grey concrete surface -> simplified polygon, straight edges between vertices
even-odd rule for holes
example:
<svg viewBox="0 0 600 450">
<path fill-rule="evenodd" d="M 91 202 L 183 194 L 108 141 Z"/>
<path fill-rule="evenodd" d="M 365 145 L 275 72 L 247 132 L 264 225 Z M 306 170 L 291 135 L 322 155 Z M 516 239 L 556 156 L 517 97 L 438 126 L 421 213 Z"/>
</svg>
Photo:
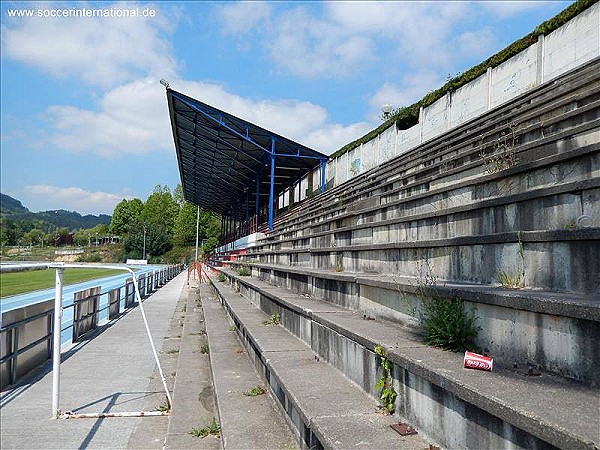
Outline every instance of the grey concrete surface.
<svg viewBox="0 0 600 450">
<path fill-rule="evenodd" d="M 239 321 L 247 340 L 251 340 L 269 375 L 270 387 L 298 429 L 296 433 L 306 440 L 307 433 L 314 434 L 325 448 L 337 449 L 358 448 L 377 448 L 420 449 L 427 448 L 429 444 L 421 435 L 402 437 L 388 427 L 397 422 L 394 417 L 380 414 L 377 409 L 377 403 L 358 386 L 329 364 L 320 360 L 311 348 L 280 326 L 264 325 L 269 316 L 257 308 L 250 309 L 247 301 L 223 283 L 218 283 L 217 288 L 221 297 L 225 299 L 232 315 Z"/>
<path fill-rule="evenodd" d="M 526 377 L 509 365 L 496 362 L 492 373 L 462 369 L 462 355 L 425 346 L 419 334 L 398 324 L 381 320 L 367 320 L 359 313 L 342 310 L 335 312 L 313 312 L 309 318 L 312 322 L 311 348 L 323 359 L 330 363 L 372 395 L 373 391 L 375 367 L 373 349 L 376 343 L 382 345 L 396 368 L 394 377 L 400 393 L 400 414 L 409 419 L 451 448 L 467 446 L 492 447 L 510 445 L 527 448 L 552 444 L 560 448 L 597 448 L 600 443 L 600 394 L 597 387 L 586 386 L 568 379 L 544 373 L 539 377 Z M 236 305 L 249 302 L 230 289 L 220 286 L 236 316 L 242 321 L 256 347 L 262 351 L 268 367 L 280 360 L 274 347 L 260 335 L 265 332 L 255 325 L 257 319 L 244 322 L 244 317 L 252 317 L 247 309 L 236 311 Z M 302 308 L 287 308 L 289 303 L 303 304 L 306 299 L 301 295 L 290 295 L 290 290 L 280 298 L 276 295 L 285 289 L 275 288 L 269 291 L 274 302 L 291 314 L 298 313 Z M 298 369 L 301 364 L 293 359 L 301 355 L 287 352 L 280 368 L 278 374 Z M 251 277 L 240 277 L 240 282 L 257 290 L 263 290 L 264 281 Z M 284 390 L 294 385 L 294 376 L 288 376 L 282 384 Z M 230 277 L 236 277 L 233 271 L 220 269 Z M 521 369 L 528 367 L 525 361 L 519 361 Z M 323 379 L 315 372 L 316 379 Z"/>
<path fill-rule="evenodd" d="M 173 399 L 173 405 L 165 442 L 165 449 L 189 449 L 193 448 L 214 450 L 222 448 L 220 438 L 213 436 L 208 436 L 204 438 L 194 436 L 189 432 L 194 428 L 204 428 L 214 417 L 218 421 L 208 355 L 201 353 L 201 347 L 207 343 L 203 310 L 203 306 L 197 293 L 197 282 L 192 279 L 189 287 L 184 287 L 182 295 L 179 319 L 173 332 L 180 336 L 180 343 L 174 382 Z"/>
<path fill-rule="evenodd" d="M 70 410 L 77 413 L 152 411 L 165 402 L 165 395 L 155 373 L 155 364 L 139 307 L 131 310 L 109 325 L 101 328 L 89 339 L 77 344 L 62 356 L 60 406 L 63 411 Z M 135 448 L 163 448 L 169 417 L 152 417 L 56 420 L 51 418 L 52 374 L 49 363 L 34 372 L 17 385 L 2 393 L 0 413 L 1 431 L 0 445 L 2 449 L 18 449 Z M 187 274 L 182 273 L 143 302 L 154 342 L 158 349 L 162 349 L 169 327 L 169 320 L 173 315 Z M 130 440 L 139 426 L 147 427 L 145 433 L 130 444 Z"/>
<path fill-rule="evenodd" d="M 221 424 L 224 449 L 288 449 L 297 448 L 296 440 L 270 393 L 254 396 L 243 395 L 256 386 L 267 387 L 256 371 L 254 366 L 245 353 L 234 329 L 230 329 L 231 325 L 225 312 L 206 284 L 202 284 L 200 292 L 207 326 L 211 365 Z"/>
</svg>

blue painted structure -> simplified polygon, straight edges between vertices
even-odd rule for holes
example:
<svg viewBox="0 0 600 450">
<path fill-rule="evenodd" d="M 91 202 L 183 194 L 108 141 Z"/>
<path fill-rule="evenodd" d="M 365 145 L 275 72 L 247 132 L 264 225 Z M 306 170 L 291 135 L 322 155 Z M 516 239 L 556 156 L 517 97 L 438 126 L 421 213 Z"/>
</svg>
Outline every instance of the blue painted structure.
<svg viewBox="0 0 600 450">
<path fill-rule="evenodd" d="M 167 98 L 182 184 L 185 198 L 192 203 L 221 214 L 224 231 L 236 230 L 236 224 L 244 222 L 244 202 L 247 222 L 249 218 L 250 202 L 254 203 L 254 213 L 258 218 L 262 205 L 268 208 L 267 220 L 269 229 L 273 230 L 274 206 L 276 197 L 299 181 L 309 172 L 319 167 L 321 172 L 321 191 L 324 191 L 327 156 L 296 142 L 173 90 L 167 87 Z M 269 185 L 268 193 L 262 193 L 260 186 L 264 183 Z"/>
<path fill-rule="evenodd" d="M 108 321 L 109 292 L 118 288 L 121 290 L 120 301 L 120 310 L 125 310 L 125 288 L 126 280 L 132 276 L 128 273 L 123 271 L 123 273 L 108 277 L 91 280 L 85 282 L 68 285 L 63 287 L 63 316 L 61 322 L 61 345 L 69 343 L 72 337 L 74 293 L 97 286 L 101 286 L 99 310 L 100 308 L 99 325 Z M 0 315 L 5 312 L 53 299 L 55 291 L 54 288 L 51 288 L 8 297 L 0 298 Z M 140 265 L 131 267 L 136 269 L 136 277 L 142 278 L 163 268 L 165 266 L 153 265 Z"/>
</svg>

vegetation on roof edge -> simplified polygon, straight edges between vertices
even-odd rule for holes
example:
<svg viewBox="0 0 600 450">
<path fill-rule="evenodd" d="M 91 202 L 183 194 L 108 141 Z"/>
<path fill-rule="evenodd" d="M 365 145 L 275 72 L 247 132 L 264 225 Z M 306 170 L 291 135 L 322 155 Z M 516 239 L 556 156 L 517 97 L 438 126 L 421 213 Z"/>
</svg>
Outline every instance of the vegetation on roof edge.
<svg viewBox="0 0 600 450">
<path fill-rule="evenodd" d="M 408 129 L 418 123 L 420 107 L 426 107 L 443 97 L 449 92 L 453 92 L 473 80 L 482 75 L 490 68 L 496 67 L 527 48 L 537 42 L 539 36 L 549 34 L 599 1 L 600 0 L 578 0 L 553 17 L 537 26 L 534 31 L 514 42 L 486 60 L 463 73 L 447 81 L 441 88 L 429 92 L 419 101 L 409 106 L 400 108 L 392 113 L 390 118 L 374 129 L 360 138 L 344 146 L 330 155 L 331 159 L 338 157 L 371 140 L 395 123 L 396 127 L 400 130 Z"/>
</svg>

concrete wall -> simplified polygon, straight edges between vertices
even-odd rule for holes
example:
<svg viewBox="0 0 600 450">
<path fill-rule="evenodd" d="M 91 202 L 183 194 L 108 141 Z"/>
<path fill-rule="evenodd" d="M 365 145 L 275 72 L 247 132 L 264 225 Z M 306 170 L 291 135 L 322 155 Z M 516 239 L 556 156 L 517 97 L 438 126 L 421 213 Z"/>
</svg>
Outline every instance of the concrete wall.
<svg viewBox="0 0 600 450">
<path fill-rule="evenodd" d="M 396 130 L 395 126 L 390 127 L 372 140 L 363 144 L 356 149 L 329 161 L 327 168 L 327 182 L 337 186 L 413 148 L 422 143 L 435 138 L 452 129 L 536 87 L 557 77 L 582 64 L 600 56 L 600 4 L 596 3 L 581 14 L 547 36 L 541 36 L 538 42 L 454 92 L 449 94 L 423 110 L 420 122 L 407 130 Z M 315 180 L 321 179 L 317 170 L 313 176 Z"/>
</svg>

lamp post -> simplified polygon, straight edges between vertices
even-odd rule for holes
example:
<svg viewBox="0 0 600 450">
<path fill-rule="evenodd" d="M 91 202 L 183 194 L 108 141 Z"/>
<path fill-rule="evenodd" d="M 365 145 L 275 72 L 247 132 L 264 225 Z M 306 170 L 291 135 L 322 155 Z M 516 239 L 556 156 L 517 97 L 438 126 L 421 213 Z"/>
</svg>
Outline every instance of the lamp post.
<svg viewBox="0 0 600 450">
<path fill-rule="evenodd" d="M 198 260 L 198 250 L 199 230 L 199 206 L 197 206 L 197 212 L 196 229 L 196 233 L 195 252 L 195 262 L 199 261 Z"/>
<path fill-rule="evenodd" d="M 381 106 L 383 107 L 381 108 L 382 112 L 382 116 L 383 120 L 387 120 L 389 118 L 392 111 L 392 105 L 388 103 L 385 104 Z"/>
<path fill-rule="evenodd" d="M 143 227 L 143 258 L 141 259 L 145 260 L 146 258 L 146 224 L 144 224 Z"/>
</svg>

